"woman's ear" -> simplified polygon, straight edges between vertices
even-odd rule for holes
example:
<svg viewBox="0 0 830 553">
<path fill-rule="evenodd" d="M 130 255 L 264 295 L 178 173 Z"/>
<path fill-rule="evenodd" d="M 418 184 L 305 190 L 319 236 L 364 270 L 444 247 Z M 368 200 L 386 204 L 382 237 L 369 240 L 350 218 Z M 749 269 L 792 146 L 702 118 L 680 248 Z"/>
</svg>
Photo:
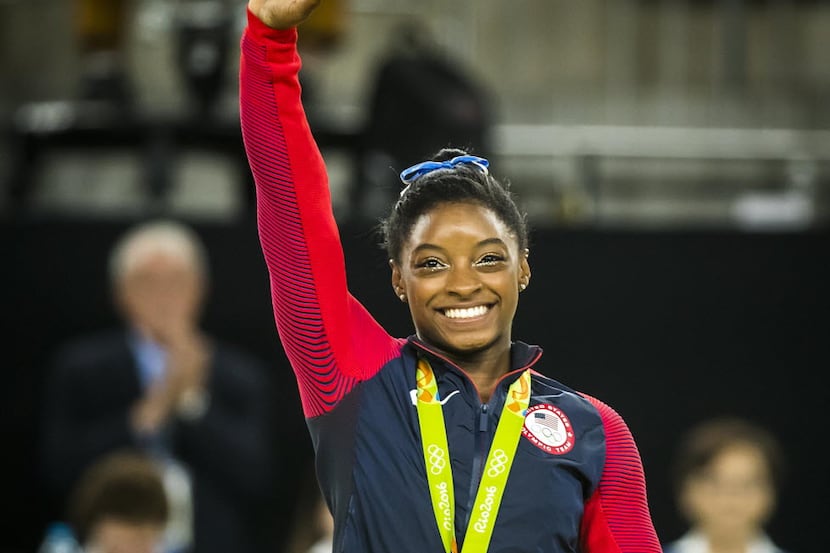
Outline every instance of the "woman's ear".
<svg viewBox="0 0 830 553">
<path fill-rule="evenodd" d="M 395 294 L 402 302 L 406 302 L 406 291 L 403 282 L 400 268 L 396 262 L 390 258 L 389 263 L 391 270 L 391 283 Z"/>
<path fill-rule="evenodd" d="M 528 259 L 529 255 L 529 250 L 525 249 L 522 256 L 520 263 L 519 280 L 519 288 L 521 292 L 526 289 L 530 282 L 531 272 Z"/>
</svg>

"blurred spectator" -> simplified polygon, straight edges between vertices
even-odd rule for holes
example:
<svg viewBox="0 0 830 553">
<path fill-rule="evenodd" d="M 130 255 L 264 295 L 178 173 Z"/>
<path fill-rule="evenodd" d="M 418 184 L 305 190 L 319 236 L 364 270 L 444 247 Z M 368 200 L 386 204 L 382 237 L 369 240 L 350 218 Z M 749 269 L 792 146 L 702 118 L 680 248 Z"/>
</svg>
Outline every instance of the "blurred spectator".
<svg viewBox="0 0 830 553">
<path fill-rule="evenodd" d="M 69 527 L 52 526 L 40 550 L 44 553 L 52 553 L 60 547 L 65 549 L 80 544 L 86 553 L 156 553 L 162 541 L 169 514 L 169 506 L 161 475 L 156 464 L 147 457 L 136 452 L 124 451 L 110 454 L 97 461 L 84 473 L 75 486 L 68 505 Z"/>
<path fill-rule="evenodd" d="M 333 542 L 334 522 L 330 510 L 321 495 L 315 506 L 313 515 L 314 525 L 317 532 L 316 539 L 306 553 L 333 553 Z"/>
<path fill-rule="evenodd" d="M 764 532 L 765 525 L 774 511 L 783 470 L 783 453 L 776 439 L 766 430 L 747 421 L 734 418 L 724 418 L 705 421 L 692 429 L 681 442 L 675 457 L 674 478 L 678 508 L 689 524 L 689 530 L 679 539 L 664 546 L 664 553 L 783 553 Z"/>
<path fill-rule="evenodd" d="M 303 491 L 295 509 L 292 534 L 289 538 L 287 553 L 333 553 L 334 522 L 331 512 L 322 495 L 316 476 L 312 472 L 305 482 Z"/>
<path fill-rule="evenodd" d="M 207 287 L 207 262 L 204 249 L 192 229 L 173 222 L 150 222 L 129 231 L 111 252 L 110 269 L 114 298 L 125 323 L 125 328 L 79 339 L 59 352 L 46 385 L 43 442 L 44 479 L 60 502 L 85 468 L 94 460 L 111 451 L 134 446 L 148 453 L 161 464 L 172 515 L 166 537 L 166 551 L 245 552 L 262 550 L 257 544 L 267 532 L 264 521 L 271 482 L 269 388 L 261 362 L 205 334 L 199 327 L 200 312 Z"/>
<path fill-rule="evenodd" d="M 436 146 L 461 148 L 481 157 L 489 157 L 493 154 L 490 134 L 494 116 L 491 93 L 473 74 L 470 67 L 453 58 L 431 38 L 428 27 L 419 20 L 408 20 L 393 30 L 389 44 L 379 62 L 370 86 L 367 109 L 367 119 L 361 131 L 356 167 L 349 199 L 351 212 L 357 216 L 377 219 L 400 192 L 399 171 L 431 156 Z M 383 200 L 372 206 L 364 205 L 378 199 Z"/>
</svg>

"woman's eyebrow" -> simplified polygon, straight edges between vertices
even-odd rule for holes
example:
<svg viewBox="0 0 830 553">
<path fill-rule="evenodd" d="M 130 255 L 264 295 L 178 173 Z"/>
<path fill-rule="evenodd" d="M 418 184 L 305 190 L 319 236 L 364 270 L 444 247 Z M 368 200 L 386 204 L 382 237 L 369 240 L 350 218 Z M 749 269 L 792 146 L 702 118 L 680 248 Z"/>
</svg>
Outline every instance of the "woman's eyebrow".
<svg viewBox="0 0 830 553">
<path fill-rule="evenodd" d="M 421 243 L 412 250 L 413 255 L 425 250 L 436 250 L 443 253 L 447 250 L 438 245 L 430 243 Z M 495 245 L 505 247 L 507 247 L 506 243 L 501 239 L 496 237 L 492 237 L 480 241 L 476 245 L 476 247 L 480 247 L 490 245 Z"/>
<path fill-rule="evenodd" d="M 446 251 L 442 247 L 434 244 L 428 243 L 422 243 L 415 247 L 412 251 L 412 255 L 419 253 L 424 250 L 437 250 L 441 252 Z"/>
<path fill-rule="evenodd" d="M 506 243 L 501 239 L 496 237 L 491 237 L 493 238 L 488 238 L 481 241 L 476 245 L 480 247 L 487 245 L 498 245 L 502 246 L 507 247 Z"/>
</svg>

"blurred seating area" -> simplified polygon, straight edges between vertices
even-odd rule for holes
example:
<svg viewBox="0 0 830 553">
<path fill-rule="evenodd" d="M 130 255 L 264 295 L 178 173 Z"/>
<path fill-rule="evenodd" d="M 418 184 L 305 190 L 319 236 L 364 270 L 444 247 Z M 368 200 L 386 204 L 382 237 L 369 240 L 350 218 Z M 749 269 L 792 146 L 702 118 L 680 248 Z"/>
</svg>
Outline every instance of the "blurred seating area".
<svg viewBox="0 0 830 553">
<path fill-rule="evenodd" d="M 426 52 L 466 79 L 488 110 L 477 115 L 478 134 L 445 132 L 446 139 L 477 147 L 493 158 L 495 171 L 511 180 L 536 226 L 699 227 L 799 230 L 825 224 L 830 213 L 830 108 L 824 100 L 829 91 L 830 5 L 814 1 L 591 0 L 578 3 L 526 0 L 508 10 L 495 0 L 427 1 L 331 0 L 318 19 L 307 24 L 304 45 L 304 88 L 310 118 L 330 167 L 337 216 L 376 219 L 384 210 L 395 172 L 408 162 L 377 145 L 399 142 L 402 134 L 374 124 L 387 115 L 377 93 L 400 95 L 398 87 L 380 88 L 383 64 L 399 49 L 414 57 Z M 252 200 L 238 130 L 236 100 L 237 41 L 245 16 L 235 3 L 222 0 L 120 0 L 104 11 L 92 0 L 32 4 L 8 0 L 0 4 L 0 41 L 8 54 L 0 67 L 3 140 L 0 150 L 0 207 L 5 214 L 57 209 L 98 215 L 169 208 L 203 217 L 235 218 Z M 428 127 L 457 125 L 463 107 L 449 111 L 414 94 L 407 104 L 397 103 L 398 113 L 427 114 Z M 442 144 L 427 148 L 412 137 L 410 157 L 425 157 Z M 427 74 L 419 79 L 438 95 L 448 87 Z"/>
</svg>

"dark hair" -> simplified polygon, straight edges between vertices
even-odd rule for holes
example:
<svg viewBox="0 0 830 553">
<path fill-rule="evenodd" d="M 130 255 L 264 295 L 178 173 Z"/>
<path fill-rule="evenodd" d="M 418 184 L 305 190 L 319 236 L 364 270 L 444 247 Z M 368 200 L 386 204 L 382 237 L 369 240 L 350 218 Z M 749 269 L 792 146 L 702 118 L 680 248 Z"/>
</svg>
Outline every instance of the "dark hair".
<svg viewBox="0 0 830 553">
<path fill-rule="evenodd" d="M 478 204 L 491 210 L 500 218 L 515 235 L 521 250 L 526 249 L 528 244 L 528 233 L 525 215 L 520 212 L 509 189 L 509 184 L 502 184 L 490 174 L 471 164 L 459 164 L 450 169 L 435 170 L 416 179 L 406 188 L 386 219 L 382 220 L 380 228 L 384 246 L 390 259 L 398 261 L 402 246 L 419 217 L 438 205 L 446 203 L 469 203 Z M 446 161 L 458 156 L 468 155 L 466 151 L 446 147 L 433 156 L 432 161 Z"/>
<path fill-rule="evenodd" d="M 142 454 L 124 451 L 109 454 L 89 467 L 77 482 L 69 501 L 69 518 L 81 542 L 87 541 L 96 524 L 106 518 L 113 518 L 135 524 L 149 523 L 163 525 L 168 521 L 169 507 L 161 476 L 155 464 Z"/>
<path fill-rule="evenodd" d="M 783 450 L 774 435 L 762 427 L 743 419 L 731 417 L 723 417 L 702 422 L 688 432 L 677 448 L 673 470 L 673 480 L 676 492 L 679 494 L 688 479 L 705 468 L 724 450 L 735 445 L 747 445 L 755 448 L 764 456 L 774 488 L 779 490 L 782 485 L 785 471 Z"/>
</svg>

